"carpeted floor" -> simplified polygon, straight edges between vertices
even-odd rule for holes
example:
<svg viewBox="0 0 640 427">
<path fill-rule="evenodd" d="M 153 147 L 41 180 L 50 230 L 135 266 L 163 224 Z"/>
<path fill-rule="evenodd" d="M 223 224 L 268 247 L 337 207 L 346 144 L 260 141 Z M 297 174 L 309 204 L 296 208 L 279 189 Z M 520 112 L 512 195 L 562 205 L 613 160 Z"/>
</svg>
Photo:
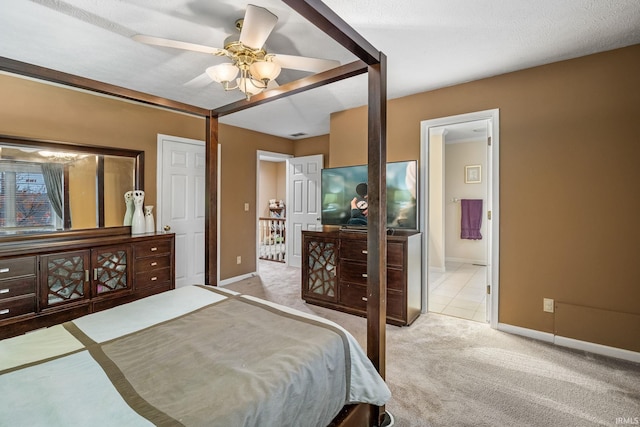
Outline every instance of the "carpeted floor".
<svg viewBox="0 0 640 427">
<path fill-rule="evenodd" d="M 426 314 L 419 317 L 412 326 L 402 328 L 389 325 L 387 329 L 387 381 L 394 396 L 385 407 L 394 415 L 396 427 L 459 426 L 553 426 L 638 425 L 640 421 L 640 365 L 572 350 L 494 330 L 485 324 L 437 314 Z M 300 296 L 301 270 L 277 263 L 261 261 L 260 275 L 231 284 L 226 287 L 327 318 L 338 323 L 351 332 L 366 349 L 366 319 L 304 303 Z"/>
</svg>

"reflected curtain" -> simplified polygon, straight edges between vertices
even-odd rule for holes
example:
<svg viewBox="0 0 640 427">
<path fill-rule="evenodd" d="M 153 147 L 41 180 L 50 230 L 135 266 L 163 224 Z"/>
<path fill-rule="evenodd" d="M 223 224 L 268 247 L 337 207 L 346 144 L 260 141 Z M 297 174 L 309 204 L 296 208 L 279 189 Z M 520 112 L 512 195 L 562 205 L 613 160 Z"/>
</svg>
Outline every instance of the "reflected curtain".
<svg viewBox="0 0 640 427">
<path fill-rule="evenodd" d="M 42 163 L 42 171 L 45 184 L 47 190 L 47 194 L 53 209 L 59 218 L 63 219 L 63 168 L 62 164 L 56 163 Z"/>
</svg>

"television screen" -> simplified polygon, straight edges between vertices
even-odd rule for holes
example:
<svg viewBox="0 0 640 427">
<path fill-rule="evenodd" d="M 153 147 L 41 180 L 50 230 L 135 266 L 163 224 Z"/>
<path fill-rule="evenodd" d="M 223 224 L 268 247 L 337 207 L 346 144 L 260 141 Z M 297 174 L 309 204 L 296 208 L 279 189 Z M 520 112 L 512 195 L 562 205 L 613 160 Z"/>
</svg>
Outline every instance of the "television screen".
<svg viewBox="0 0 640 427">
<path fill-rule="evenodd" d="M 358 227 L 367 227 L 367 189 L 368 167 L 364 165 L 321 169 L 322 216 L 322 225 L 336 225 Z M 392 162 L 387 164 L 387 227 L 392 228 L 417 229 L 417 161 Z"/>
</svg>

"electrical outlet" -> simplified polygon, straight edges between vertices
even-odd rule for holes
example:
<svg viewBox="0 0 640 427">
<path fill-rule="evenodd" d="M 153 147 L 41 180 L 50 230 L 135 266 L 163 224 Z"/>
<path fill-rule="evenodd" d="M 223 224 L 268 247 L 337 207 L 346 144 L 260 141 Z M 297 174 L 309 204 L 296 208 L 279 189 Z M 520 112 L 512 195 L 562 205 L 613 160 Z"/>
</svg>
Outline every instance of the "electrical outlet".
<svg viewBox="0 0 640 427">
<path fill-rule="evenodd" d="M 237 256 L 236 262 L 238 263 L 236 264 L 241 264 L 242 260 L 241 261 L 241 256 Z"/>
<path fill-rule="evenodd" d="M 543 298 L 543 311 L 553 313 L 554 311 L 554 300 L 552 299 L 547 298 Z"/>
</svg>

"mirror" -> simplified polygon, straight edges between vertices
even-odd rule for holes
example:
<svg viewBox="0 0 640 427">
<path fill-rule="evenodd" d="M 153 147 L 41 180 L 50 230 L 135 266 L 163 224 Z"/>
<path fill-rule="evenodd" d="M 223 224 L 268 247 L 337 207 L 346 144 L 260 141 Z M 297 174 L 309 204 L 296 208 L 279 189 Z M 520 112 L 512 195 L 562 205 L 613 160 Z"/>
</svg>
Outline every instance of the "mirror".
<svg viewBox="0 0 640 427">
<path fill-rule="evenodd" d="M 76 145 L 59 142 L 0 136 L 0 236 L 9 235 L 122 226 L 125 213 L 124 192 L 143 188 L 143 173 L 144 151 Z"/>
</svg>

